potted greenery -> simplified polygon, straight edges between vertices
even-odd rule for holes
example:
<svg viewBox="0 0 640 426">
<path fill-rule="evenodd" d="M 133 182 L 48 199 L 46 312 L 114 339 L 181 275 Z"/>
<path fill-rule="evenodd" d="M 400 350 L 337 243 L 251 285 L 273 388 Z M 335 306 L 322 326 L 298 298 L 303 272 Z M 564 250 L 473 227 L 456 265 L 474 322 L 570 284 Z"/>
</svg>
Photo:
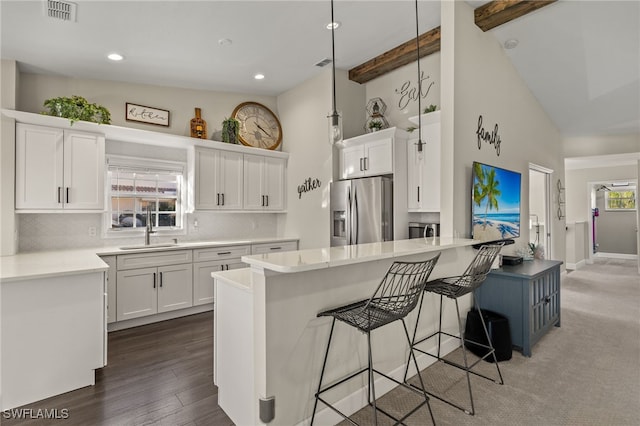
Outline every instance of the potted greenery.
<svg viewBox="0 0 640 426">
<path fill-rule="evenodd" d="M 368 126 L 371 131 L 373 132 L 381 130 L 383 128 L 383 124 L 382 121 L 376 120 L 372 120 L 369 124 Z"/>
<path fill-rule="evenodd" d="M 424 114 L 436 111 L 437 107 L 436 105 L 431 104 L 431 105 L 425 108 L 423 112 Z"/>
<path fill-rule="evenodd" d="M 74 95 L 71 98 L 67 97 L 58 97 L 45 100 L 44 107 L 48 108 L 48 112 L 43 112 L 43 114 L 68 118 L 72 126 L 75 121 L 86 121 L 101 124 L 110 124 L 110 112 L 103 106 L 94 103 L 90 104 L 84 97 Z"/>
<path fill-rule="evenodd" d="M 222 141 L 226 143 L 238 144 L 238 135 L 240 126 L 240 122 L 234 118 L 226 118 L 222 123 L 223 127 L 222 128 Z"/>
</svg>

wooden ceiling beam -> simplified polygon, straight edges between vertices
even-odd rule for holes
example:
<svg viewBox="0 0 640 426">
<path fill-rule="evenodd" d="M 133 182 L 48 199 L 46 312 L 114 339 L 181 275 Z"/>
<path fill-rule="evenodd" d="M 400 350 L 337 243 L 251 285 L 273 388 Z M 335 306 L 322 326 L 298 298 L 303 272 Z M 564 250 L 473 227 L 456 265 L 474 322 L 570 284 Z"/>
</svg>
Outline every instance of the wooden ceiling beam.
<svg viewBox="0 0 640 426">
<path fill-rule="evenodd" d="M 552 3 L 558 0 L 495 0 L 475 9 L 475 24 L 484 31 L 491 29 Z M 412 62 L 416 60 L 416 44 L 414 38 L 368 61 L 349 70 L 349 79 L 362 84 Z M 441 34 L 440 26 L 422 34 L 419 38 L 421 58 L 440 51 L 440 38 Z"/>
<path fill-rule="evenodd" d="M 349 70 L 349 79 L 362 84 L 405 65 L 416 61 L 417 49 L 415 39 L 412 39 L 368 61 Z M 438 27 L 420 35 L 419 40 L 421 58 L 427 56 L 440 50 L 440 27 Z"/>
<path fill-rule="evenodd" d="M 479 7 L 474 10 L 475 24 L 485 32 L 498 26 L 511 21 L 527 14 L 557 1 L 558 0 L 494 0 Z"/>
</svg>

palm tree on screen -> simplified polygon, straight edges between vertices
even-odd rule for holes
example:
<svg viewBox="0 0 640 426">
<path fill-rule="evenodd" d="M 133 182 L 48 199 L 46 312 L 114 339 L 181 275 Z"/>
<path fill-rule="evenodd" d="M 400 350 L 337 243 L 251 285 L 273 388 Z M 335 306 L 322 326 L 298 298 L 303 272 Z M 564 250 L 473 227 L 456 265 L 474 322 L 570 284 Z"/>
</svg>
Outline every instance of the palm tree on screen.
<svg viewBox="0 0 640 426">
<path fill-rule="evenodd" d="M 487 203 L 485 210 L 485 215 L 483 229 L 486 229 L 489 210 L 496 209 L 494 210 L 499 211 L 498 198 L 501 194 L 499 187 L 500 183 L 496 178 L 495 169 L 490 169 L 488 173 L 485 174 L 480 164 L 476 163 L 475 165 L 475 175 L 477 179 L 474 185 L 474 201 L 479 207 L 486 198 Z"/>
</svg>

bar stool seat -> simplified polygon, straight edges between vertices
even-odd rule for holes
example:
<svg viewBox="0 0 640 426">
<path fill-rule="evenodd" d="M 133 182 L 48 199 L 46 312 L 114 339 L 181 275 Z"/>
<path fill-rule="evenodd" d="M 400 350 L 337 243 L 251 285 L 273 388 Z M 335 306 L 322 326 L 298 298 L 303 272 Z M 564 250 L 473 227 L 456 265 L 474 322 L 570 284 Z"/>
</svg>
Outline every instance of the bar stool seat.
<svg viewBox="0 0 640 426">
<path fill-rule="evenodd" d="M 487 328 L 480 311 L 480 316 L 484 332 L 487 337 L 488 345 L 467 339 L 462 326 L 458 302 L 458 298 L 474 291 L 484 282 L 496 257 L 502 248 L 503 243 L 483 245 L 462 275 L 442 278 L 427 282 L 424 292 L 438 294 L 440 298 L 439 326 L 437 331 L 425 337 L 418 339 L 416 335 L 422 309 L 423 296 L 421 300 L 411 344 L 413 350 L 425 354 L 454 367 L 464 370 L 466 374 L 470 405 L 470 409 L 465 408 L 460 405 L 432 392 L 426 393 L 470 415 L 475 414 L 470 378 L 470 373 L 500 384 L 504 383 Z M 455 301 L 459 335 L 455 335 L 442 331 L 443 296 Z M 459 339 L 462 350 L 464 364 L 460 364 L 441 357 L 441 340 L 443 335 L 454 338 Z M 478 363 L 491 355 L 497 369 L 498 379 L 497 380 L 472 370 Z M 480 359 L 470 365 L 468 361 L 464 342 L 469 342 L 487 349 L 486 354 Z M 435 354 L 417 347 L 418 345 L 437 336 L 437 353 Z M 405 368 L 405 382 L 407 384 L 408 362 Z M 479 312 L 479 306 L 476 299 L 476 305 Z"/>
<path fill-rule="evenodd" d="M 424 386 L 421 380 L 422 389 L 410 386 L 387 375 L 374 368 L 371 347 L 371 331 L 399 320 L 403 323 L 404 332 L 410 352 L 410 358 L 417 369 L 417 363 L 411 347 L 411 342 L 404 318 L 417 306 L 418 301 L 423 293 L 425 285 L 440 255 L 439 254 L 428 260 L 420 262 L 395 262 L 390 266 L 371 298 L 317 313 L 318 317 L 332 317 L 332 322 L 315 400 L 311 422 L 312 426 L 314 421 L 318 403 L 320 401 L 352 424 L 356 424 L 353 420 L 340 411 L 322 397 L 323 393 L 363 373 L 368 372 L 368 386 L 367 390 L 368 404 L 372 406 L 374 410 L 376 426 L 378 411 L 392 419 L 398 424 L 403 424 L 404 420 L 414 413 L 423 406 L 427 405 L 432 422 L 435 423 L 429 402 L 429 398 L 424 390 Z M 368 353 L 368 365 L 350 374 L 333 384 L 323 387 L 323 379 L 336 320 L 353 327 L 367 335 Z M 399 419 L 377 406 L 375 392 L 374 373 L 384 377 L 409 390 L 420 395 L 424 400 L 416 407 Z"/>
</svg>

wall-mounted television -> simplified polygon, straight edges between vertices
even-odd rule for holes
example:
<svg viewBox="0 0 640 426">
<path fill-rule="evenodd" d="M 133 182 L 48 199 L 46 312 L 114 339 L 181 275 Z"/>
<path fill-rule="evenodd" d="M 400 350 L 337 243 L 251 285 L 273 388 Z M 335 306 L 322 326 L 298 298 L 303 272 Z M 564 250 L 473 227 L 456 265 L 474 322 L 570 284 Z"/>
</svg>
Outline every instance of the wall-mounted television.
<svg viewBox="0 0 640 426">
<path fill-rule="evenodd" d="M 521 187 L 521 173 L 508 170 L 474 161 L 472 174 L 472 238 L 485 242 L 495 242 L 500 241 L 513 242 L 512 238 L 520 237 Z"/>
</svg>

